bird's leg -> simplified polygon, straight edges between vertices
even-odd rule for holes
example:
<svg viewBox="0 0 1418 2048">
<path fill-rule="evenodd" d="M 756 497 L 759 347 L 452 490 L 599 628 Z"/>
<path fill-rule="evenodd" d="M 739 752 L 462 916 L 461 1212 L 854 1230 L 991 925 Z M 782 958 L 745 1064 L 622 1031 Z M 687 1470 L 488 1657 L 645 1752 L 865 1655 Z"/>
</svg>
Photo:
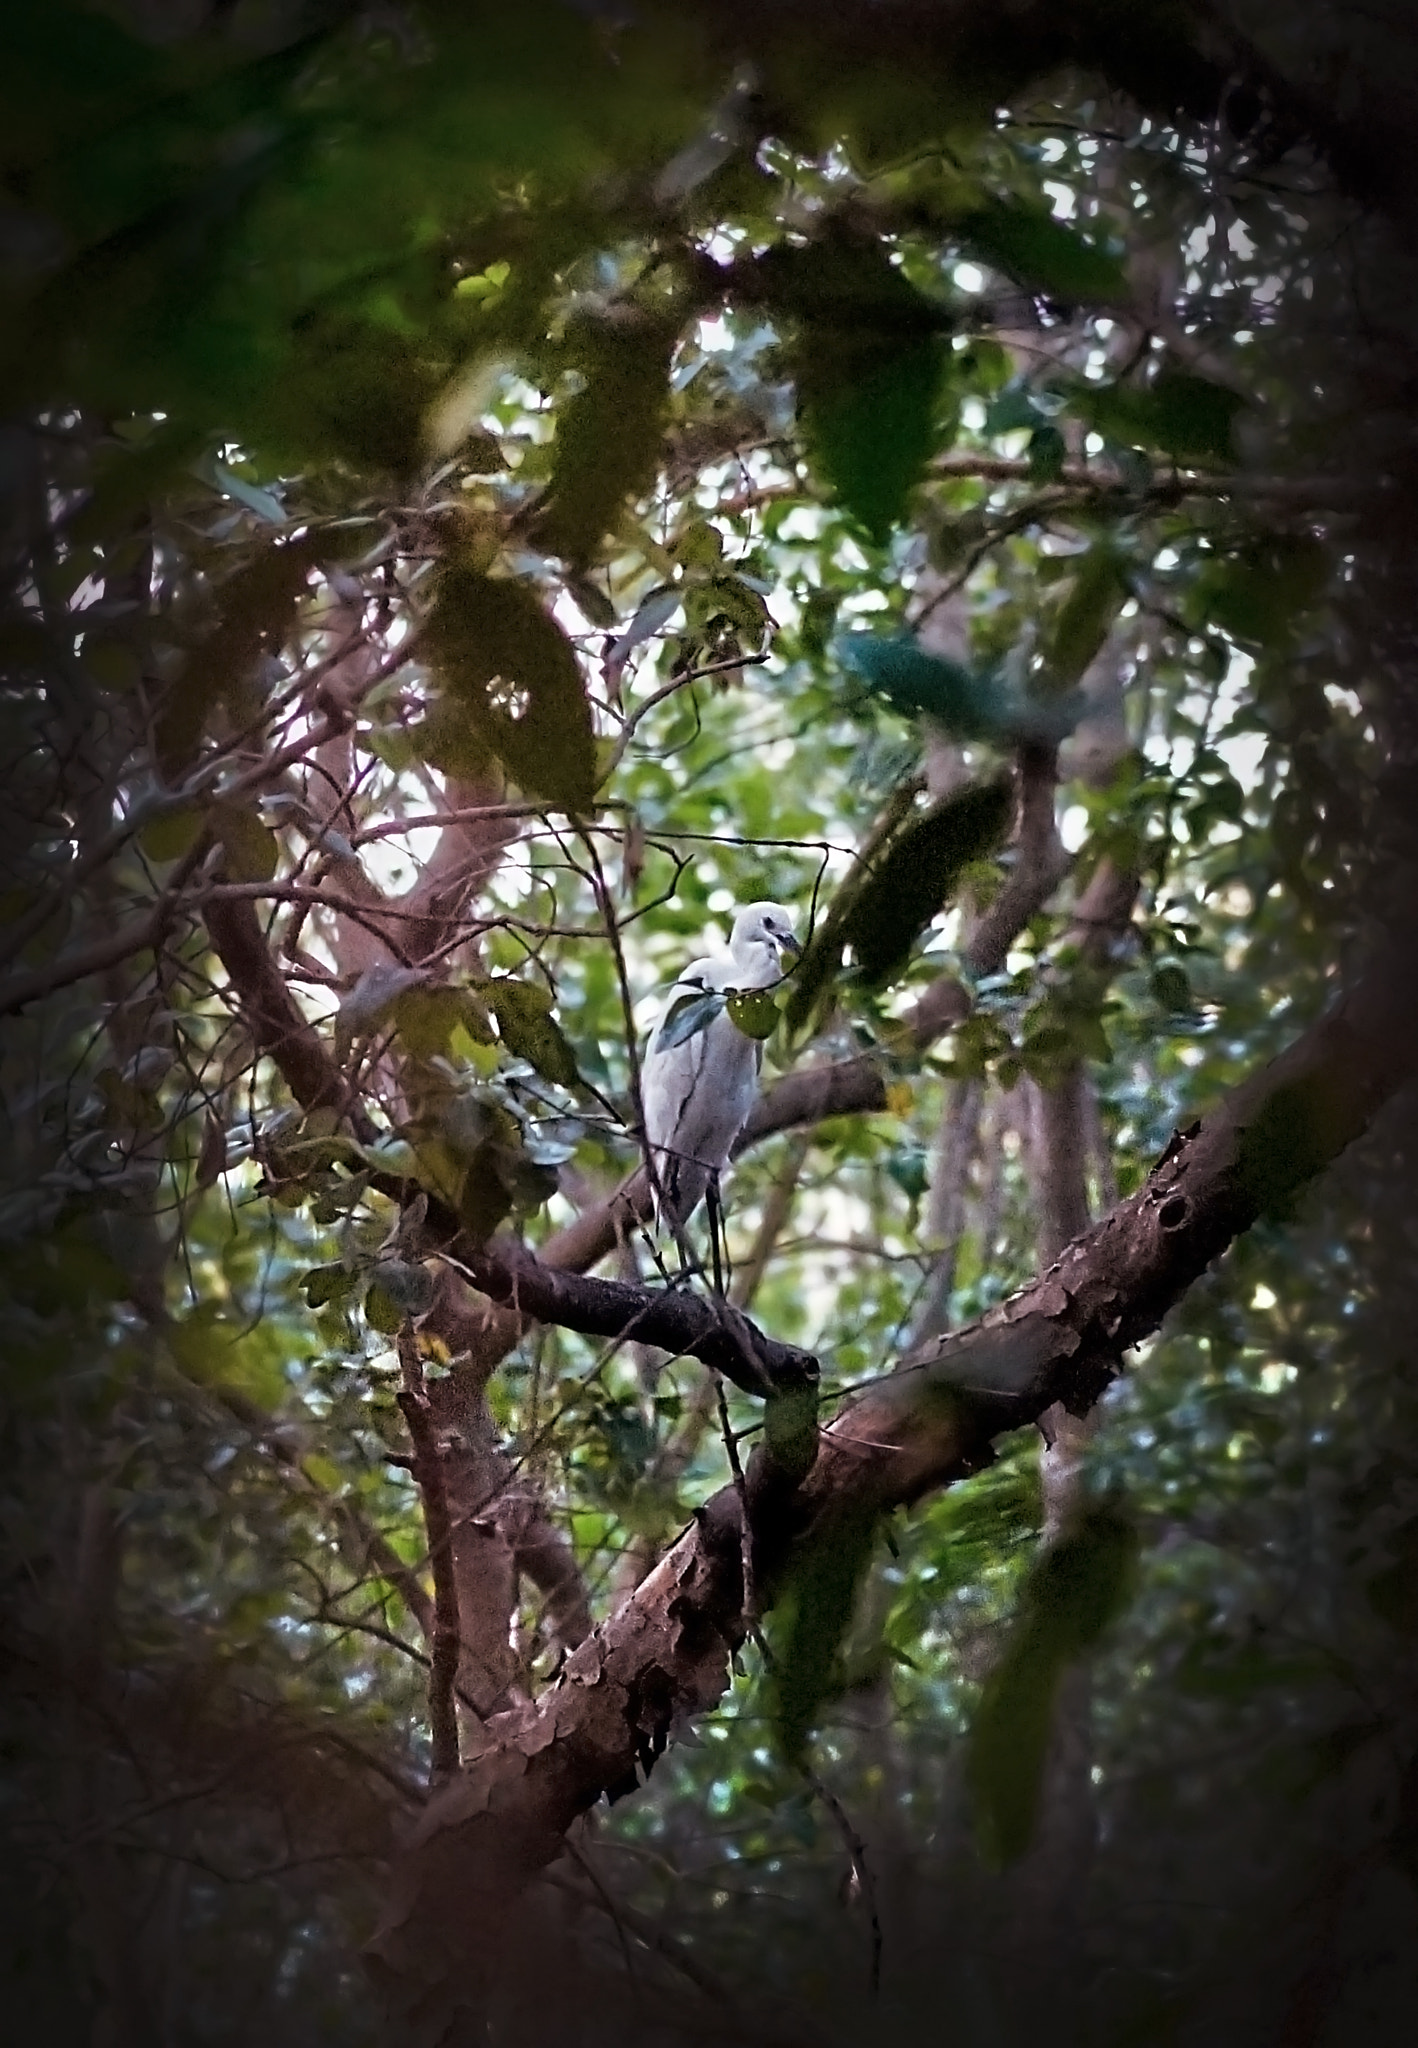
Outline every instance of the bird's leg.
<svg viewBox="0 0 1418 2048">
<path fill-rule="evenodd" d="M 709 1232 L 714 1292 L 721 1299 L 724 1294 L 724 1263 L 727 1251 L 726 1240 L 722 1239 L 723 1213 L 718 1174 L 717 1170 L 710 1174 L 705 1196 L 706 1216 Z"/>
</svg>

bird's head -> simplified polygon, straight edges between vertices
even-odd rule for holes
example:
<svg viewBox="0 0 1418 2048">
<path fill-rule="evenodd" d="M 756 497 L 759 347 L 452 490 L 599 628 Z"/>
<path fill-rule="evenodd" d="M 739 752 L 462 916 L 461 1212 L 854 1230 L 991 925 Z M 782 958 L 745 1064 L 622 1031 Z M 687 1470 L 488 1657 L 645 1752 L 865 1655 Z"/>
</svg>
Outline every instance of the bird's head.
<svg viewBox="0 0 1418 2048">
<path fill-rule="evenodd" d="M 794 933 L 790 914 L 781 906 L 767 902 L 757 902 L 744 907 L 735 918 L 730 940 L 730 951 L 740 966 L 748 970 L 768 962 L 781 973 L 785 957 L 799 955 L 802 946 Z"/>
</svg>

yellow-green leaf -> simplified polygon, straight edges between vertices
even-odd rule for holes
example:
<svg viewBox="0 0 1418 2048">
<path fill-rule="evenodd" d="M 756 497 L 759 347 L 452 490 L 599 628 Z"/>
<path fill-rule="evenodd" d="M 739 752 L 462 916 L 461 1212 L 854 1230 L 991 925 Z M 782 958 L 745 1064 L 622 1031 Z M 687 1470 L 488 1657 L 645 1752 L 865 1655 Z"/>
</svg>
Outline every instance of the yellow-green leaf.
<svg viewBox="0 0 1418 2048">
<path fill-rule="evenodd" d="M 208 816 L 214 835 L 222 844 L 226 874 L 234 882 L 261 883 L 273 879 L 279 862 L 279 840 L 251 809 L 234 803 L 216 802 L 210 806 Z"/>
<path fill-rule="evenodd" d="M 514 1056 L 526 1059 L 543 1077 L 568 1088 L 579 1084 L 580 1078 L 574 1051 L 552 1013 L 552 999 L 547 991 L 533 983 L 508 978 L 489 983 L 486 994 L 496 1016 L 503 1043 Z"/>
</svg>

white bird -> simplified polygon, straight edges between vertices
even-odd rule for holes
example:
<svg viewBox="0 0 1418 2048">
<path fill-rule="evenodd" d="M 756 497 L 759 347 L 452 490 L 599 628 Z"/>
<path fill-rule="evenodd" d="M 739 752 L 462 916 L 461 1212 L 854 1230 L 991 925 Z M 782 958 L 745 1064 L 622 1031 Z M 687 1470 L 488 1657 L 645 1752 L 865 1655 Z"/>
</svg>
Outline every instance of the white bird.
<svg viewBox="0 0 1418 2048">
<path fill-rule="evenodd" d="M 725 1007 L 714 1006 L 711 997 L 722 992 L 761 990 L 782 978 L 784 954 L 801 951 L 787 911 L 774 903 L 756 902 L 737 913 L 726 953 L 694 960 L 684 968 L 670 990 L 650 1040 L 641 1074 L 645 1137 L 659 1184 L 658 1214 L 682 1226 L 724 1166 L 756 1100 L 762 1045 L 737 1027 Z M 687 1006 L 708 996 L 709 1020 L 682 1037 L 683 1026 L 696 1020 Z"/>
</svg>

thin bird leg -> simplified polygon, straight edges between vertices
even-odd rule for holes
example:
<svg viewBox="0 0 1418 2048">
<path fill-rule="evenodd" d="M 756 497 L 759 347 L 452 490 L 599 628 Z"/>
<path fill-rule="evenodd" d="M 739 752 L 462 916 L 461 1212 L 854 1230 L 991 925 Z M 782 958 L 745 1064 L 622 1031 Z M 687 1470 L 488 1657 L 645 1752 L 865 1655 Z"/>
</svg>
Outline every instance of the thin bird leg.
<svg viewBox="0 0 1418 2048">
<path fill-rule="evenodd" d="M 714 1292 L 719 1299 L 724 1297 L 724 1268 L 727 1258 L 727 1245 L 723 1233 L 723 1211 L 718 1172 L 714 1171 L 710 1175 L 705 1197 L 706 1215 L 709 1230 Z"/>
</svg>

